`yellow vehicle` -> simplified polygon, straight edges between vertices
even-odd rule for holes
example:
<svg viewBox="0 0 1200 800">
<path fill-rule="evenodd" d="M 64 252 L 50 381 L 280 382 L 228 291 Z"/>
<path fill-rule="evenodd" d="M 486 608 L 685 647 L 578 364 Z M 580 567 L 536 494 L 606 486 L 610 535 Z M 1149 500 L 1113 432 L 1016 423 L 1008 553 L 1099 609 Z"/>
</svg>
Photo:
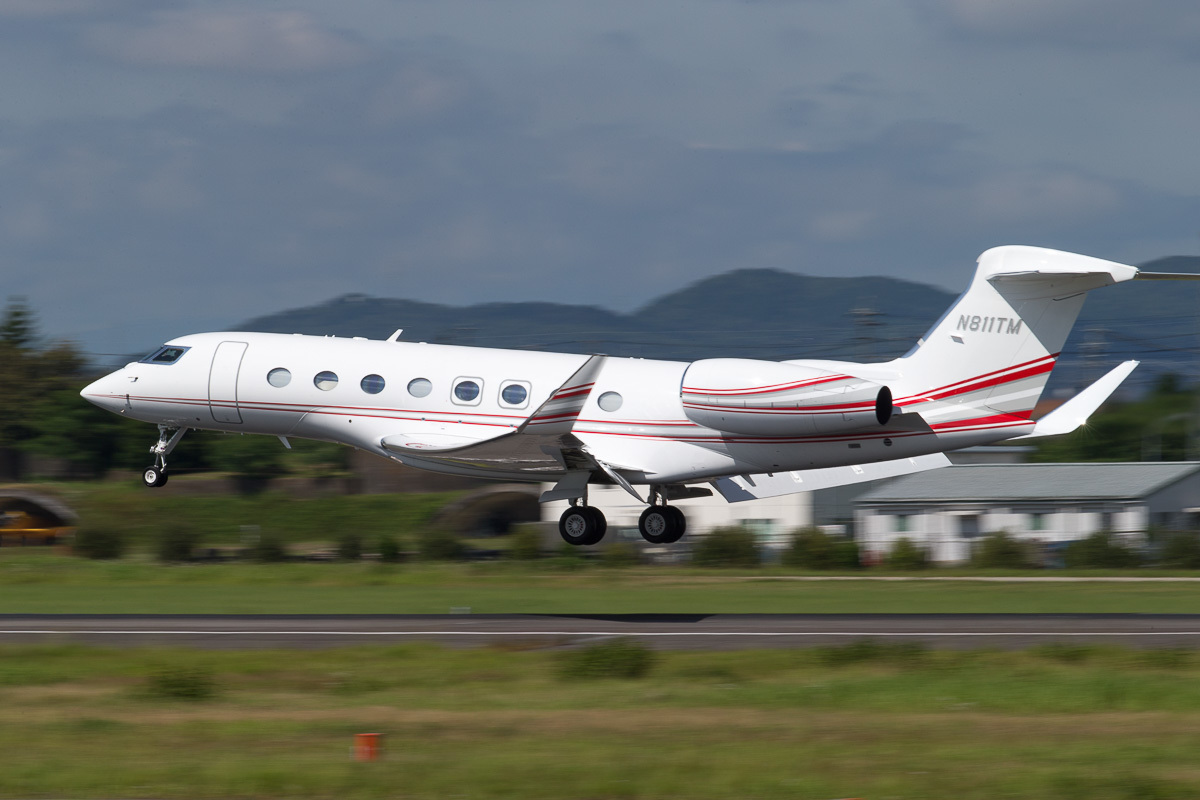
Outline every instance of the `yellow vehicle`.
<svg viewBox="0 0 1200 800">
<path fill-rule="evenodd" d="M 28 492 L 12 493 L 0 493 L 0 546 L 50 545 L 64 540 L 74 533 L 75 514 L 57 500 Z"/>
</svg>

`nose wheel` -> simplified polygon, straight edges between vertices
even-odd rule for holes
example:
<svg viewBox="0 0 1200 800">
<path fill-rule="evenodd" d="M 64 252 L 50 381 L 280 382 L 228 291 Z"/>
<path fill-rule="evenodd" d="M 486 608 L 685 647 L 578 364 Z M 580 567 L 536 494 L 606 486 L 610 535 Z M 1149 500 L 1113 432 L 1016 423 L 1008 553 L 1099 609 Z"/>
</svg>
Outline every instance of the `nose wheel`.
<svg viewBox="0 0 1200 800">
<path fill-rule="evenodd" d="M 144 484 L 148 487 L 160 487 L 166 484 L 168 480 L 166 468 L 166 456 L 170 454 L 180 441 L 187 430 L 186 428 L 171 428 L 165 425 L 159 425 L 159 441 L 149 449 L 154 456 L 154 463 L 143 471 L 142 478 Z"/>
<path fill-rule="evenodd" d="M 152 466 L 145 469 L 142 476 L 144 484 L 148 487 L 160 487 L 167 484 L 168 476 L 164 469 L 157 466 Z"/>
</svg>

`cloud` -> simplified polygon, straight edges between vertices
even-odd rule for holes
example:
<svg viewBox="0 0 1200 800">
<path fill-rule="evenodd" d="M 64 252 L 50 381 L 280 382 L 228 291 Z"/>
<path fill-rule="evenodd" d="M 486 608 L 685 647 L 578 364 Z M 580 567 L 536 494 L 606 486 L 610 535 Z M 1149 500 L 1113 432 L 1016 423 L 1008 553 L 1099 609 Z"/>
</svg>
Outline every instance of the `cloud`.
<svg viewBox="0 0 1200 800">
<path fill-rule="evenodd" d="M 1160 0 L 1150 3 L 1130 3 L 1124 0 L 1024 0 L 911 0 L 923 15 L 954 35 L 1003 43 L 1036 42 L 1122 49 L 1168 47 L 1195 54 L 1200 51 L 1200 8 L 1191 0 Z"/>
<path fill-rule="evenodd" d="M 214 11 L 191 9 L 165 11 L 154 14 L 149 22 L 142 24 L 107 23 L 96 27 L 89 36 L 90 42 L 100 53 L 123 62 L 137 65 L 193 68 L 216 70 L 241 70 L 269 73 L 311 72 L 358 62 L 366 56 L 366 48 L 358 38 L 324 28 L 306 13 L 291 11 Z"/>
</svg>

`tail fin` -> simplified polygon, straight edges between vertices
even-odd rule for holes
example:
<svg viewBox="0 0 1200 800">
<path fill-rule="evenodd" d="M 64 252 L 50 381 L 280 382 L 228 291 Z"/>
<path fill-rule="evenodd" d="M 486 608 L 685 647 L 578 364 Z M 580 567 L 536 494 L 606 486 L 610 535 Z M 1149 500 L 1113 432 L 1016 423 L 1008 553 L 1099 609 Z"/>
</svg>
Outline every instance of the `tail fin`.
<svg viewBox="0 0 1200 800">
<path fill-rule="evenodd" d="M 936 415 L 942 421 L 977 419 L 990 412 L 1012 418 L 1028 419 L 1041 394 L 1089 290 L 1136 278 L 1139 271 L 1133 267 L 1076 254 L 1025 246 L 1003 246 L 983 252 L 970 287 L 909 354 L 890 364 L 903 374 L 902 386 L 893 387 L 895 404 L 906 411 L 920 411 L 925 403 L 936 402 L 943 412 Z M 949 406 L 958 406 L 962 413 L 955 413 Z"/>
</svg>

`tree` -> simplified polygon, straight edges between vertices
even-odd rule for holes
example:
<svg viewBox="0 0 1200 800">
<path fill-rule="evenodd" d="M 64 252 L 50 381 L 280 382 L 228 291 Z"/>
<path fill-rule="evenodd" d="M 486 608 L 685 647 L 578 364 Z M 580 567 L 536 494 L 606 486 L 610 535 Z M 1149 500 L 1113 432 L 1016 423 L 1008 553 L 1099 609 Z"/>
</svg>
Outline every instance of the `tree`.
<svg viewBox="0 0 1200 800">
<path fill-rule="evenodd" d="M 1076 568 L 1123 568 L 1140 566 L 1141 556 L 1137 551 L 1121 543 L 1108 531 L 1098 531 L 1083 539 L 1072 542 L 1064 549 L 1064 562 L 1067 567 Z"/>
<path fill-rule="evenodd" d="M 3 317 L 0 321 L 0 342 L 19 350 L 29 350 L 37 340 L 37 328 L 35 315 L 29 306 L 26 298 L 22 296 L 10 296 Z"/>
</svg>

